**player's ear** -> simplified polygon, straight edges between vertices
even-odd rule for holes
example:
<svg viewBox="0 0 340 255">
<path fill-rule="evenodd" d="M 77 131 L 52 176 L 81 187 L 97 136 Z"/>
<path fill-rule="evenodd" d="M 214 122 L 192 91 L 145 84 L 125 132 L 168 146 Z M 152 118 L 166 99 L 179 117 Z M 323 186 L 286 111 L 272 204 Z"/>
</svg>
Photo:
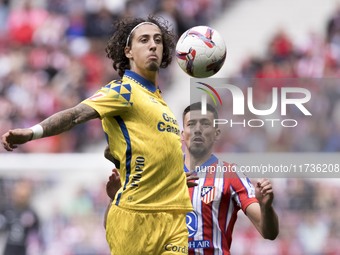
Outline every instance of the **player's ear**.
<svg viewBox="0 0 340 255">
<path fill-rule="evenodd" d="M 132 57 L 131 51 L 131 47 L 127 46 L 124 48 L 124 50 L 125 56 L 129 59 L 133 58 Z"/>
<path fill-rule="evenodd" d="M 182 129 L 181 134 L 181 141 L 184 141 L 184 138 L 183 133 L 184 133 Z"/>
<path fill-rule="evenodd" d="M 215 141 L 219 140 L 220 139 L 221 131 L 218 127 L 215 129 Z"/>
</svg>

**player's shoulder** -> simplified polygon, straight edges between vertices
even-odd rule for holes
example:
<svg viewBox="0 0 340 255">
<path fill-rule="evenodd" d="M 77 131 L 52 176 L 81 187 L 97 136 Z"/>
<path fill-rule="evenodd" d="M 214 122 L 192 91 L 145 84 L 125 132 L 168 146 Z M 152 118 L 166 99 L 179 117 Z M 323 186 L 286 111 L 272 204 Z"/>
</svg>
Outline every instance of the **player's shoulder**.
<svg viewBox="0 0 340 255">
<path fill-rule="evenodd" d="M 123 80 L 113 80 L 103 86 L 99 92 L 107 96 L 108 97 L 119 98 L 123 97 L 125 100 L 130 101 L 131 99 L 133 85 L 132 87 L 131 84 Z"/>
<path fill-rule="evenodd" d="M 232 172 L 233 170 L 234 167 L 235 169 L 236 165 L 237 164 L 229 162 L 220 160 L 218 161 L 218 165 L 222 166 L 225 173 L 226 172 Z"/>
<path fill-rule="evenodd" d="M 229 162 L 223 161 L 221 161 L 222 165 L 225 166 L 232 166 L 237 164 Z"/>
<path fill-rule="evenodd" d="M 239 179 L 245 176 L 240 175 L 239 173 L 239 171 L 240 173 L 238 165 L 235 163 L 223 161 L 220 161 L 220 163 L 218 163 L 223 165 L 223 174 L 226 180 L 230 181 L 234 179 Z"/>
<path fill-rule="evenodd" d="M 127 81 L 129 80 L 121 79 L 116 79 L 111 81 L 107 84 L 103 86 L 103 88 L 110 89 L 120 88 L 122 87 L 128 90 L 131 90 L 132 86 L 131 87 L 131 82 Z"/>
</svg>

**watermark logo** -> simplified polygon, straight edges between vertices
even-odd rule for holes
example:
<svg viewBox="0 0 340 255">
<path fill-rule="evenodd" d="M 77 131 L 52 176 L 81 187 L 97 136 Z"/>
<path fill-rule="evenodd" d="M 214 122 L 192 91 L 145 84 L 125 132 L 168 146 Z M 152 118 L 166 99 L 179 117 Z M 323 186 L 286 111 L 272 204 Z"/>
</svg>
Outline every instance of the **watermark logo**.
<svg viewBox="0 0 340 255">
<path fill-rule="evenodd" d="M 256 102 L 257 97 L 256 90 L 262 89 L 261 93 L 264 94 L 263 88 L 249 86 L 242 89 L 240 86 L 228 83 L 227 79 L 209 78 L 208 82 L 194 81 L 195 83 L 202 85 L 196 89 L 205 92 L 201 96 L 202 107 L 201 111 L 203 115 L 207 114 L 208 95 L 214 105 L 218 106 L 218 101 L 222 109 L 226 108 L 222 102 L 222 98 L 228 100 L 232 103 L 231 111 L 233 116 L 237 117 L 237 119 L 228 119 L 220 118 L 214 120 L 214 126 L 226 124 L 233 126 L 262 127 L 266 125 L 272 127 L 279 125 L 283 127 L 294 127 L 298 125 L 298 120 L 294 118 L 289 118 L 289 109 L 296 115 L 313 116 L 307 106 L 312 97 L 310 90 L 304 87 L 300 87 L 299 84 L 286 86 L 282 85 L 282 81 L 278 81 L 277 86 L 272 86 L 265 89 L 265 103 L 261 102 Z M 249 116 L 256 117 L 249 119 Z"/>
<path fill-rule="evenodd" d="M 221 98 L 219 94 L 214 87 L 208 84 L 201 82 L 196 82 L 199 84 L 209 89 L 206 89 L 202 87 L 196 87 L 196 88 L 205 92 L 206 93 L 202 95 L 202 107 L 206 106 L 207 104 L 207 95 L 209 95 L 209 96 L 215 105 L 216 107 L 217 105 L 216 97 L 221 107 L 223 103 Z M 205 109 L 205 115 L 206 113 L 206 108 Z"/>
</svg>

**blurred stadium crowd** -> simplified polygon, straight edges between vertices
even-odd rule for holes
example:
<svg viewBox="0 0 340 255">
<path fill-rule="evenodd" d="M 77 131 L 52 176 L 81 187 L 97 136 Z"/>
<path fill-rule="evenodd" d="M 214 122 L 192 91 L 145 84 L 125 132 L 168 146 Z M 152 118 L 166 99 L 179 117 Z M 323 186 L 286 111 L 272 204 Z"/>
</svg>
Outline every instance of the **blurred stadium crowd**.
<svg viewBox="0 0 340 255">
<path fill-rule="evenodd" d="M 64 0 L 8 1 L 2 0 L 0 6 L 0 134 L 14 127 L 31 126 L 57 111 L 73 106 L 110 80 L 117 77 L 105 55 L 104 49 L 111 30 L 111 21 L 122 16 L 145 16 L 152 10 L 172 22 L 178 34 L 197 24 L 208 24 L 228 7 L 232 0 L 161 0 L 125 0 L 118 6 L 115 1 L 95 0 L 80 1 Z M 265 57 L 251 56 L 241 67 L 235 78 L 246 89 L 257 78 L 313 78 L 316 82 L 310 88 L 315 97 L 309 106 L 313 109 L 313 118 L 303 118 L 297 113 L 291 113 L 300 122 L 293 132 L 283 129 L 269 136 L 265 129 L 255 129 L 227 134 L 223 141 L 229 142 L 217 146 L 219 152 L 340 152 L 340 86 L 330 81 L 340 77 L 340 8 L 334 14 L 325 25 L 325 35 L 310 34 L 308 41 L 298 44 L 283 31 L 278 31 L 267 46 L 267 53 Z M 333 182 L 319 181 L 311 179 L 279 179 L 274 181 L 276 207 L 281 219 L 279 239 L 273 242 L 263 241 L 246 219 L 237 221 L 232 248 L 234 255 L 321 255 L 340 255 L 340 201 L 339 197 L 340 187 Z M 40 219 L 44 253 L 40 249 L 36 238 L 29 241 L 29 255 L 109 255 L 101 219 L 108 201 L 105 192 L 105 182 L 91 187 L 80 187 L 69 205 L 65 207 L 55 206 L 53 216 Z M 32 142 L 20 148 L 20 152 L 83 152 L 89 145 L 104 142 L 100 121 L 92 122 L 60 136 Z M 16 179 L 3 179 L 0 183 L 1 205 L 4 209 L 11 200 L 11 190 Z M 33 181 L 33 197 L 52 188 L 59 179 L 51 175 L 51 179 Z M 271 87 L 267 86 L 259 97 L 268 98 Z M 167 82 L 171 82 L 171 77 L 163 74 Z"/>
</svg>

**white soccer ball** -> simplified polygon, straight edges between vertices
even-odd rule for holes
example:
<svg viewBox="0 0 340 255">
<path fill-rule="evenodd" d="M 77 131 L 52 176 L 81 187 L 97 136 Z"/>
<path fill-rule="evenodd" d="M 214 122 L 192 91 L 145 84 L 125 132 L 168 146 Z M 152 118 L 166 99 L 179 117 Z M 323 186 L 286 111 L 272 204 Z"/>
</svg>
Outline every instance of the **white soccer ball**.
<svg viewBox="0 0 340 255">
<path fill-rule="evenodd" d="M 224 64 L 227 52 L 225 42 L 219 33 L 214 29 L 208 26 L 195 26 L 183 33 L 179 39 L 176 46 L 176 58 L 179 65 L 183 71 L 193 77 L 200 78 L 205 78 L 216 74 Z"/>
</svg>

